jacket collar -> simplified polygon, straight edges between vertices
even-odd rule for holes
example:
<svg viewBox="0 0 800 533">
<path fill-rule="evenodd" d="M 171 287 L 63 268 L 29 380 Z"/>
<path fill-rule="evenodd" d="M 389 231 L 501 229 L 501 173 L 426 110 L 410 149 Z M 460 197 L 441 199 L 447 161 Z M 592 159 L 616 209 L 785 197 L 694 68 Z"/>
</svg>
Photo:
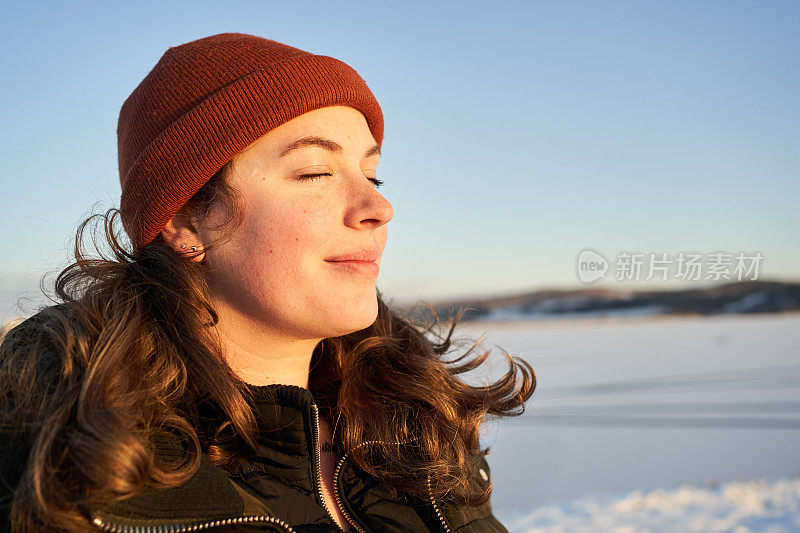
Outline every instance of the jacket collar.
<svg viewBox="0 0 800 533">
<path fill-rule="evenodd" d="M 215 466 L 205 454 L 201 455 L 200 468 L 190 480 L 176 487 L 161 489 L 148 485 L 143 492 L 119 502 L 97 503 L 88 507 L 93 519 L 100 519 L 107 523 L 136 525 L 152 523 L 165 524 L 191 523 L 228 519 L 255 513 L 257 508 L 261 514 L 273 514 L 255 502 L 234 485 L 229 479 L 231 475 L 246 477 L 254 475 L 267 474 L 304 490 L 312 491 L 317 459 L 315 450 L 317 434 L 316 417 L 317 404 L 311 390 L 295 385 L 272 384 L 264 386 L 247 386 L 251 396 L 249 401 L 257 422 L 259 448 L 256 454 L 241 461 L 236 465 L 225 469 Z M 163 433 L 156 440 L 156 456 L 162 459 L 182 454 L 182 445 L 175 435 Z"/>
<path fill-rule="evenodd" d="M 294 385 L 247 386 L 252 396 L 250 404 L 257 422 L 258 432 L 258 449 L 255 454 L 243 458 L 235 465 L 227 469 L 232 475 L 241 477 L 246 480 L 253 476 L 267 475 L 306 492 L 314 491 L 313 481 L 316 469 L 319 407 L 310 390 Z"/>
</svg>

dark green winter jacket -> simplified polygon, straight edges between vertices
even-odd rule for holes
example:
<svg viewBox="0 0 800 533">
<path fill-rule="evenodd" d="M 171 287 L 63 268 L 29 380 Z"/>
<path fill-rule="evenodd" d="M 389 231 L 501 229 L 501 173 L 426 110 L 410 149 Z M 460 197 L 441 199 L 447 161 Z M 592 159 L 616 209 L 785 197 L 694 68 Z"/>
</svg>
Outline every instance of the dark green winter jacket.
<svg viewBox="0 0 800 533">
<path fill-rule="evenodd" d="M 255 456 L 240 460 L 234 467 L 223 468 L 214 465 L 207 456 L 202 455 L 200 468 L 187 483 L 168 489 L 151 489 L 120 502 L 93 506 L 88 511 L 98 530 L 145 533 L 158 532 L 208 531 L 212 533 L 270 531 L 316 533 L 343 531 L 325 508 L 320 474 L 319 425 L 319 407 L 311 390 L 293 385 L 269 385 L 253 388 L 253 409 L 259 428 L 259 450 Z M 493 515 L 490 502 L 478 507 L 469 507 L 446 500 L 417 499 L 382 483 L 354 465 L 344 453 L 334 473 L 335 496 L 341 511 L 351 525 L 350 531 L 367 532 L 508 532 Z M 0 440 L 0 462 L 3 478 L 0 487 L 0 524 L 7 525 L 8 504 L 28 451 L 20 444 Z M 180 456 L 184 450 L 176 437 L 158 439 L 157 455 L 162 459 Z M 491 482 L 489 466 L 482 456 L 470 480 L 475 492 L 481 491 Z"/>
</svg>

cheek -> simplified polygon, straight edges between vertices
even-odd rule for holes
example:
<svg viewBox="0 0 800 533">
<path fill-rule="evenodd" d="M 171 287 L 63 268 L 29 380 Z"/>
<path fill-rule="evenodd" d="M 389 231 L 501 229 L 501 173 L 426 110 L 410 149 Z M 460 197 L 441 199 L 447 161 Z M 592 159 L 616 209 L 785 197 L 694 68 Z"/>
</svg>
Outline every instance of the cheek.
<svg viewBox="0 0 800 533">
<path fill-rule="evenodd" d="M 326 242 L 326 233 L 330 228 L 330 221 L 325 221 L 321 215 L 322 208 L 313 208 L 305 203 L 287 200 L 262 206 L 256 215 L 248 218 L 246 238 L 242 245 L 251 247 L 252 269 L 287 275 L 297 274 L 307 259 L 318 255 L 321 260 Z"/>
</svg>

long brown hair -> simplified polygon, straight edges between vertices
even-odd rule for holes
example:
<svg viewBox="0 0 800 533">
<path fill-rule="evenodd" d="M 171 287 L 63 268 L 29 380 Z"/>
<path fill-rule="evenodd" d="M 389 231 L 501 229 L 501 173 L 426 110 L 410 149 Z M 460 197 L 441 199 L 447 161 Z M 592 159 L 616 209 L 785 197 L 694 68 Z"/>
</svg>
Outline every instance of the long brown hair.
<svg viewBox="0 0 800 533">
<path fill-rule="evenodd" d="M 218 466 L 235 461 L 241 447 L 256 449 L 256 423 L 248 403 L 248 390 L 222 357 L 220 339 L 211 332 L 218 319 L 204 275 L 205 262 L 186 261 L 159 237 L 134 255 L 118 237 L 117 209 L 90 216 L 78 226 L 73 261 L 55 280 L 56 305 L 45 307 L 25 323 L 7 331 L 0 344 L 0 426 L 7 439 L 4 461 L 17 465 L 19 481 L 9 514 L 14 530 L 86 531 L 90 524 L 80 508 L 89 502 L 124 498 L 140 492 L 149 479 L 166 488 L 186 482 L 199 466 L 200 453 L 206 453 Z M 378 292 L 379 313 L 369 328 L 341 337 L 324 339 L 313 351 L 309 381 L 310 391 L 334 391 L 325 412 L 336 424 L 334 435 L 356 465 L 384 482 L 419 498 L 428 498 L 427 473 L 433 495 L 474 506 L 490 500 L 491 484 L 483 494 L 471 494 L 468 481 L 476 455 L 489 452 L 480 448 L 479 429 L 486 418 L 521 415 L 536 386 L 535 372 L 527 362 L 503 352 L 510 366 L 506 374 L 489 386 L 471 386 L 459 376 L 482 365 L 491 353 L 486 351 L 469 360 L 480 340 L 455 359 L 446 359 L 455 344 L 451 338 L 461 314 L 456 315 L 445 337 L 438 316 L 425 326 L 391 310 Z M 223 224 L 236 229 L 243 213 L 237 192 L 227 183 L 230 163 L 211 178 L 183 209 L 205 221 L 215 206 L 223 206 L 230 215 Z M 180 433 L 190 446 L 179 463 L 159 464 L 154 455 L 154 431 L 162 429 Z M 111 254 L 109 258 L 93 239 L 98 258 L 87 256 L 82 238 L 89 222 L 100 218 Z M 212 425 L 201 424 L 200 405 L 213 405 L 220 415 Z M 397 440 L 413 441 L 413 447 L 392 445 Z M 381 441 L 377 445 L 357 447 L 365 441 Z"/>
</svg>

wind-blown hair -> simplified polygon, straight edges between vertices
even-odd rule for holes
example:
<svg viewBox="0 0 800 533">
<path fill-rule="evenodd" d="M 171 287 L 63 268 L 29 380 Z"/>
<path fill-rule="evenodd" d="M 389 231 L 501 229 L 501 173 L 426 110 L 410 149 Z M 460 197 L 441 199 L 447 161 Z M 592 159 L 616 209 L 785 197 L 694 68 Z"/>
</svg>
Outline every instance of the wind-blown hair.
<svg viewBox="0 0 800 533">
<path fill-rule="evenodd" d="M 7 331 L 0 344 L 0 416 L 6 469 L 18 469 L 7 479 L 20 479 L 9 512 L 14 531 L 87 531 L 91 528 L 83 506 L 91 502 L 123 499 L 143 491 L 146 481 L 164 487 L 179 485 L 195 474 L 202 451 L 217 465 L 229 464 L 256 448 L 257 424 L 248 403 L 248 389 L 227 364 L 213 326 L 218 321 L 205 275 L 206 263 L 187 260 L 168 246 L 161 236 L 134 255 L 119 238 L 114 225 L 120 210 L 112 209 L 90 216 L 78 226 L 73 261 L 55 280 L 56 305 L 43 308 L 30 320 Z M 319 342 L 312 356 L 309 387 L 335 425 L 334 437 L 356 465 L 389 485 L 424 499 L 428 497 L 427 473 L 432 481 L 430 489 L 435 498 L 449 497 L 468 506 L 488 502 L 492 485 L 482 494 L 470 494 L 468 480 L 476 455 L 490 451 L 480 448 L 479 429 L 488 417 L 519 416 L 535 389 L 536 377 L 529 363 L 503 352 L 510 366 L 505 376 L 487 386 L 471 386 L 459 376 L 482 365 L 489 356 L 489 351 L 467 360 L 480 340 L 454 360 L 443 357 L 453 350 L 451 337 L 461 314 L 457 315 L 445 336 L 438 331 L 439 317 L 426 327 L 390 309 L 378 293 L 379 312 L 376 321 L 364 330 Z M 236 229 L 242 218 L 240 197 L 227 181 L 228 163 L 183 208 L 203 222 L 218 205 L 230 215 L 221 225 Z M 186 456 L 176 463 L 160 464 L 154 454 L 156 432 L 162 430 L 178 433 L 187 444 Z M 99 216 L 112 257 L 103 254 L 92 234 L 100 258 L 89 258 L 82 244 L 87 225 Z M 391 444 L 399 440 L 413 443 L 404 447 Z M 356 448 L 366 440 L 382 443 Z"/>
</svg>

